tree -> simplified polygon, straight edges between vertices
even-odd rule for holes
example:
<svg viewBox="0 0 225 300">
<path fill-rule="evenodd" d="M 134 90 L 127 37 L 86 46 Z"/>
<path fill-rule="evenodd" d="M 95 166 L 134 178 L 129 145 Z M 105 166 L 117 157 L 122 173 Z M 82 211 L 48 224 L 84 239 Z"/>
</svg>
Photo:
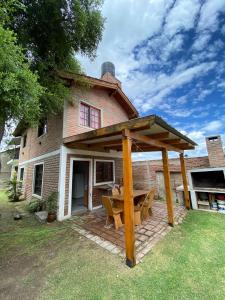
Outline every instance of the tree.
<svg viewBox="0 0 225 300">
<path fill-rule="evenodd" d="M 97 0 L 1 0 L 0 5 L 0 98 L 1 103 L 0 122 L 0 143 L 2 138 L 6 121 L 12 118 L 18 120 L 22 120 L 30 125 L 36 125 L 39 119 L 48 114 L 56 114 L 62 110 L 65 99 L 69 99 L 70 94 L 68 88 L 65 83 L 58 75 L 60 70 L 71 71 L 78 74 L 82 73 L 79 62 L 75 58 L 75 53 L 81 53 L 91 58 L 94 58 L 96 49 L 102 37 L 102 32 L 104 25 L 104 20 L 101 15 L 100 8 L 103 1 Z M 23 56 L 25 51 L 26 58 Z"/>
<path fill-rule="evenodd" d="M 39 119 L 41 110 L 39 100 L 40 97 L 44 90 L 38 82 L 38 76 L 30 70 L 24 54 L 21 47 L 17 45 L 16 37 L 13 32 L 3 27 L 8 20 L 10 13 L 14 11 L 14 7 L 15 1 L 11 0 L 12 1 L 3 1 L 0 5 L 0 143 L 1 143 L 5 128 L 6 122 L 13 119 L 16 121 L 22 119 L 31 124 L 36 124 L 38 119 Z"/>
<path fill-rule="evenodd" d="M 32 70 L 37 71 L 41 85 L 45 88 L 45 92 L 41 98 L 41 111 L 43 115 L 50 113 L 57 113 L 62 110 L 64 99 L 69 97 L 69 89 L 65 86 L 65 82 L 60 79 L 58 75 L 59 70 L 71 71 L 78 74 L 82 73 L 79 62 L 75 58 L 75 54 L 79 52 L 91 58 L 94 58 L 96 49 L 102 37 L 102 32 L 104 24 L 104 20 L 101 15 L 100 8 L 103 1 L 97 0 L 21 0 L 21 2 L 26 9 L 18 9 L 8 24 L 16 33 L 20 44 L 27 49 L 27 56 L 31 62 Z"/>
</svg>

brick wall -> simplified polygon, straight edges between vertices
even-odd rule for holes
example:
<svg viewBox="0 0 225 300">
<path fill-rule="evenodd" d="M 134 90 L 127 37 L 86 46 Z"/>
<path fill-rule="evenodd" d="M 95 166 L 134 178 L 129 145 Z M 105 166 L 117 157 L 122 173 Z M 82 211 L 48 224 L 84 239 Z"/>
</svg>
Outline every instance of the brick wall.
<svg viewBox="0 0 225 300">
<path fill-rule="evenodd" d="M 100 89 L 94 88 L 86 91 L 82 91 L 78 92 L 74 87 L 73 90 L 73 98 L 74 102 L 73 105 L 69 104 L 65 104 L 64 116 L 66 116 L 65 120 L 63 136 L 66 137 L 81 133 L 92 130 L 93 129 L 80 125 L 80 121 L 79 112 L 80 101 L 83 101 L 97 108 L 101 109 L 101 126 L 103 127 L 121 122 L 128 120 L 128 115 L 118 102 L 113 95 L 110 96 L 108 92 L 104 89 Z"/>
<path fill-rule="evenodd" d="M 37 137 L 37 128 L 28 128 L 26 132 L 27 136 L 27 140 L 26 147 L 22 148 L 23 138 L 21 140 L 21 145 L 19 158 L 19 162 L 21 163 L 25 161 L 33 158 L 53 151 L 59 149 L 61 144 L 62 144 L 62 133 L 63 123 L 62 114 L 57 115 L 59 116 L 52 116 L 48 118 L 48 132 L 45 134 L 39 137 Z"/>
<path fill-rule="evenodd" d="M 43 183 L 42 198 L 45 199 L 53 192 L 57 192 L 58 190 L 59 168 L 59 155 L 56 155 L 51 157 L 40 160 L 30 163 L 24 165 L 25 170 L 24 177 L 24 194 L 26 198 L 26 199 L 30 200 L 32 197 L 33 179 L 34 165 L 40 163 L 44 163 Z"/>
<path fill-rule="evenodd" d="M 211 167 L 220 167 L 225 166 L 225 158 L 223 148 L 222 141 L 220 136 L 215 136 L 213 137 L 207 137 L 206 140 L 206 144 L 209 158 L 210 166 Z"/>
<path fill-rule="evenodd" d="M 157 173 L 163 172 L 163 167 L 162 160 L 151 160 L 149 161 L 143 161 L 133 162 L 133 172 L 134 188 L 139 189 L 148 189 L 152 187 L 156 187 L 157 191 L 157 197 L 160 193 L 160 185 L 159 178 L 164 178 L 158 174 L 158 181 L 157 178 Z M 173 190 L 182 182 L 180 172 L 180 162 L 179 158 L 169 159 L 169 164 L 171 175 L 171 183 Z M 205 157 L 185 158 L 185 161 L 187 170 L 198 168 L 205 168 L 209 167 L 209 160 L 207 156 L 203 156 Z"/>
</svg>

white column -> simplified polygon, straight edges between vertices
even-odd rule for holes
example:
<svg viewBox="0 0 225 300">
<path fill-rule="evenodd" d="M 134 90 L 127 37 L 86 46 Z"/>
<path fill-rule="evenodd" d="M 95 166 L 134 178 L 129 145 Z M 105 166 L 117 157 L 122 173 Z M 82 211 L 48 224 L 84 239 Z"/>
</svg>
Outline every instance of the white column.
<svg viewBox="0 0 225 300">
<path fill-rule="evenodd" d="M 60 159 L 59 174 L 58 193 L 58 214 L 57 218 L 60 222 L 61 221 L 67 217 L 64 216 L 64 212 L 65 194 L 65 187 L 66 169 L 67 150 L 67 148 L 63 145 L 62 144 L 60 151 Z"/>
</svg>

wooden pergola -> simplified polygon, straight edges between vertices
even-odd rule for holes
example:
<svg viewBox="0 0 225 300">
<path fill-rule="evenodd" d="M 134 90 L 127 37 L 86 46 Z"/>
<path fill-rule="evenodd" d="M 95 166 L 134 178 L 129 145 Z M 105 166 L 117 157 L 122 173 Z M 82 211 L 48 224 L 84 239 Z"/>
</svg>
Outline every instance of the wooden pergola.
<svg viewBox="0 0 225 300">
<path fill-rule="evenodd" d="M 132 164 L 132 160 L 131 156 L 132 152 L 145 152 L 162 151 L 164 179 L 166 194 L 166 200 L 168 216 L 168 222 L 172 227 L 174 224 L 174 216 L 172 190 L 171 188 L 169 164 L 168 159 L 168 151 L 174 151 L 179 153 L 180 157 L 181 170 L 184 190 L 185 205 L 187 209 L 190 209 L 190 202 L 186 174 L 186 170 L 184 156 L 184 150 L 194 149 L 196 144 L 191 140 L 172 127 L 159 117 L 155 115 L 133 119 L 128 121 L 105 127 L 69 137 L 64 138 L 64 144 L 69 147 L 79 149 L 103 152 L 122 151 L 123 163 L 124 202 L 125 241 L 126 251 L 126 262 L 128 266 L 132 267 L 136 264 L 135 241 L 134 218 L 133 187 Z"/>
</svg>

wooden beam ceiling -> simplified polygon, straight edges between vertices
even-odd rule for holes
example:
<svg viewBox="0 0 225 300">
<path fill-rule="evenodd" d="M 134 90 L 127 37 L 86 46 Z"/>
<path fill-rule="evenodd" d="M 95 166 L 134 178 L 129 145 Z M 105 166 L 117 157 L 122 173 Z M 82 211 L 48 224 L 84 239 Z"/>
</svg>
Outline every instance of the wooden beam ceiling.
<svg viewBox="0 0 225 300">
<path fill-rule="evenodd" d="M 140 141 L 149 145 L 155 147 L 166 149 L 171 151 L 182 152 L 183 152 L 182 150 L 172 145 L 167 144 L 161 141 L 156 140 L 151 138 L 147 136 L 142 135 L 138 133 L 131 132 L 127 130 L 124 130 L 123 135 L 135 140 Z"/>
</svg>

